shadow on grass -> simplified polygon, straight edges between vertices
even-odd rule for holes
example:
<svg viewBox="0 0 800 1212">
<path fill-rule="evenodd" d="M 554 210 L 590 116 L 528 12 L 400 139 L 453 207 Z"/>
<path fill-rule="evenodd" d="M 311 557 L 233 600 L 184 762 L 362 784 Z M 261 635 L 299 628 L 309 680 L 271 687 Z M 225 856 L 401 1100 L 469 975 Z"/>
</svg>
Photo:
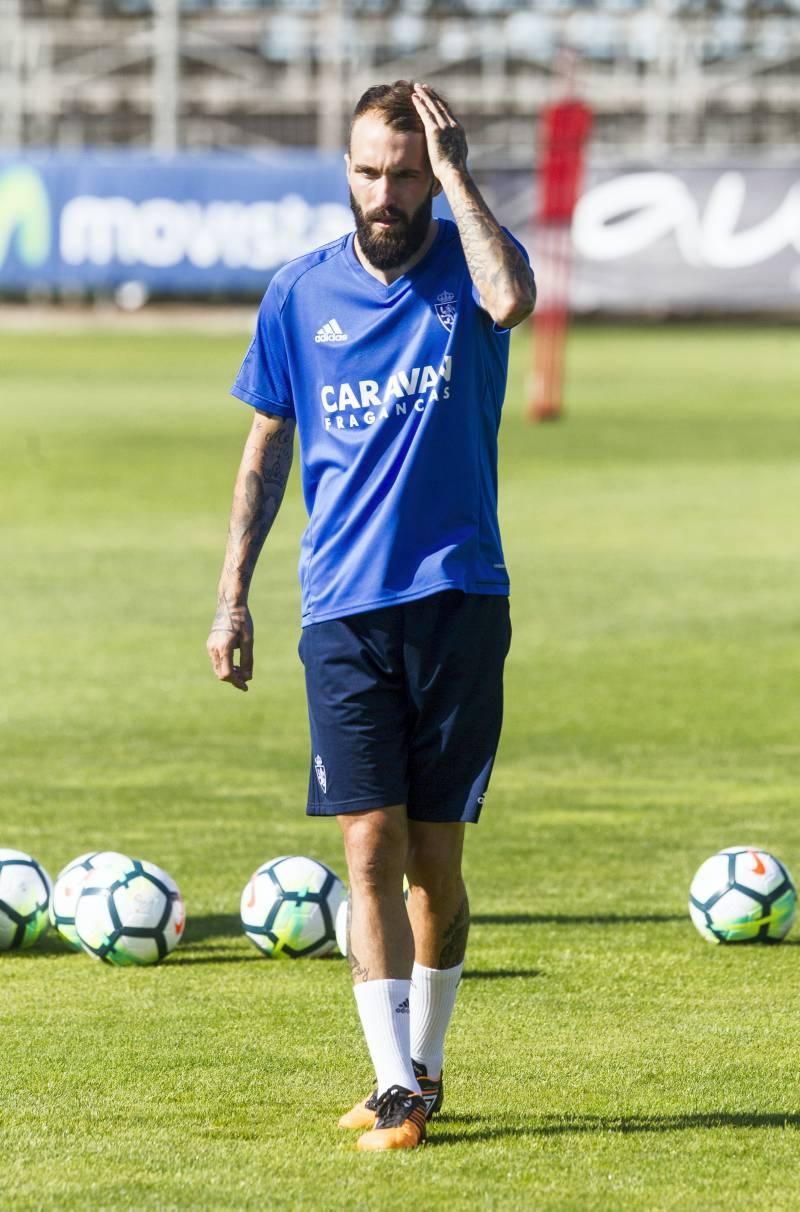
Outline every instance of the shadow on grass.
<svg viewBox="0 0 800 1212">
<path fill-rule="evenodd" d="M 471 915 L 471 925 L 517 925 L 540 924 L 575 925 L 618 925 L 675 923 L 688 921 L 686 914 L 587 914 L 583 915 L 565 914 L 516 913 L 500 914 L 478 914 Z"/>
<path fill-rule="evenodd" d="M 233 913 L 219 913 L 203 915 L 188 915 L 183 939 L 179 952 L 179 962 L 181 966 L 234 964 L 265 959 L 250 944 L 244 948 L 245 939 L 239 914 Z M 241 949 L 232 950 L 232 944 L 241 944 Z"/>
<path fill-rule="evenodd" d="M 542 970 L 534 968 L 511 968 L 507 969 L 465 969 L 462 975 L 464 980 L 493 980 L 521 978 L 534 978 L 542 975 Z"/>
<path fill-rule="evenodd" d="M 186 927 L 179 954 L 181 965 L 202 964 L 232 964 L 250 961 L 270 962 L 270 958 L 260 952 L 246 939 L 239 914 L 210 914 L 187 917 Z M 315 962 L 342 959 L 338 955 L 315 957 Z M 274 962 L 286 962 L 282 959 Z"/>
<path fill-rule="evenodd" d="M 436 1122 L 444 1131 L 433 1129 L 427 1143 L 436 1146 L 484 1140 L 525 1137 L 533 1139 L 575 1134 L 616 1134 L 621 1135 L 671 1132 L 689 1130 L 723 1128 L 738 1128 L 742 1129 L 800 1127 L 800 1114 L 792 1112 L 736 1113 L 720 1111 L 711 1111 L 703 1113 L 621 1117 L 584 1115 L 569 1117 L 531 1117 L 528 1122 L 500 1125 L 483 1116 L 438 1116 Z"/>
<path fill-rule="evenodd" d="M 18 957 L 28 959 L 62 958 L 67 956 L 83 954 L 81 950 L 70 948 L 58 935 L 54 930 L 50 930 L 31 947 L 23 949 L 17 949 L 2 953 L 4 961 L 9 958 Z"/>
<path fill-rule="evenodd" d="M 193 944 L 211 939 L 220 938 L 240 939 L 243 934 L 241 920 L 239 914 L 231 913 L 227 914 L 187 915 L 184 943 Z"/>
<path fill-rule="evenodd" d="M 179 954 L 183 963 L 231 963 L 246 959 L 256 959 L 263 958 L 251 948 L 253 953 L 243 950 L 241 955 L 232 953 L 230 944 L 244 941 L 244 936 L 238 914 L 201 916 L 188 919 Z M 84 955 L 81 949 L 71 949 L 52 928 L 30 948 L 8 951 L 7 957 L 50 959 Z M 221 940 L 216 946 L 201 946 L 213 940 Z"/>
<path fill-rule="evenodd" d="M 220 965 L 225 964 L 238 964 L 251 961 L 265 961 L 266 957 L 255 953 L 245 952 L 233 954 L 229 952 L 220 953 L 210 952 L 187 952 L 179 951 L 175 953 L 177 964 L 182 967 L 191 965 L 208 964 Z"/>
<path fill-rule="evenodd" d="M 617 925 L 683 922 L 687 920 L 686 915 L 652 914 L 593 914 L 579 915 L 530 913 L 484 914 L 478 913 L 471 916 L 472 925 L 518 925 L 541 924 L 582 925 Z M 200 915 L 188 915 L 184 942 L 192 944 L 218 938 L 239 939 L 242 935 L 241 921 L 237 912 Z"/>
</svg>

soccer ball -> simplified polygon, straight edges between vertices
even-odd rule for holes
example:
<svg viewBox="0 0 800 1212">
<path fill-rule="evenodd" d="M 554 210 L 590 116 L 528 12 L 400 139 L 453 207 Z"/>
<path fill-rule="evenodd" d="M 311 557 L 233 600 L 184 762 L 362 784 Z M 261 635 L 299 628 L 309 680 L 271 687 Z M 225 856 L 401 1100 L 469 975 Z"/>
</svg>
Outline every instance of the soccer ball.
<svg viewBox="0 0 800 1212">
<path fill-rule="evenodd" d="M 118 852 L 108 851 L 86 853 L 73 860 L 62 869 L 54 883 L 50 900 L 49 915 L 50 924 L 54 926 L 64 941 L 73 949 L 80 950 L 81 946 L 75 927 L 75 912 L 78 898 L 82 889 L 89 879 L 99 870 L 110 867 L 124 870 L 131 860 Z"/>
<path fill-rule="evenodd" d="M 342 956 L 347 957 L 348 952 L 347 941 L 347 932 L 349 909 L 349 896 L 345 896 L 338 909 L 335 921 L 335 934 L 337 946 Z"/>
<path fill-rule="evenodd" d="M 47 929 L 51 879 L 44 869 L 30 854 L 14 849 L 0 848 L 0 951 L 28 948 L 34 944 Z"/>
<path fill-rule="evenodd" d="M 336 947 L 335 922 L 340 905 L 345 895 L 343 884 L 336 874 L 324 864 L 316 860 L 300 856 L 282 856 L 262 865 L 253 875 L 242 892 L 240 908 L 243 928 L 249 939 L 268 956 L 286 956 L 291 958 L 328 956 Z"/>
<path fill-rule="evenodd" d="M 796 889 L 789 872 L 777 858 L 762 849 L 734 847 L 719 852 L 704 862 L 695 875 L 690 888 L 689 913 L 694 924 L 702 936 L 710 942 L 775 942 L 784 938 L 795 920 L 797 904 Z"/>
<path fill-rule="evenodd" d="M 142 860 L 128 859 L 122 863 L 96 870 L 80 890 L 75 911 L 75 928 L 80 944 L 87 953 L 116 966 L 156 964 L 172 951 L 180 939 L 185 923 L 184 904 L 177 886 L 170 876 L 156 865 Z"/>
<path fill-rule="evenodd" d="M 349 896 L 346 892 L 344 898 L 339 907 L 335 921 L 335 934 L 337 947 L 342 956 L 347 957 L 348 953 L 348 939 L 347 934 L 349 906 Z M 407 903 L 410 889 L 407 876 L 404 875 L 403 884 L 404 899 Z"/>
</svg>

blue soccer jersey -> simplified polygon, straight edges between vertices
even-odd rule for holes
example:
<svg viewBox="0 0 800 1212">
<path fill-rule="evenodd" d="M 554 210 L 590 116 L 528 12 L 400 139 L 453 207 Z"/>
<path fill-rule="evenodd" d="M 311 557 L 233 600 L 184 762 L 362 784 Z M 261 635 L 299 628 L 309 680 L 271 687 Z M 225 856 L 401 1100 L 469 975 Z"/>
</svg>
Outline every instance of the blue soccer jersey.
<svg viewBox="0 0 800 1212">
<path fill-rule="evenodd" d="M 303 625 L 421 598 L 451 587 L 471 593 L 506 595 L 510 589 L 497 520 L 497 437 L 507 374 L 509 338 L 478 305 L 455 223 L 442 219 L 428 253 L 406 274 L 386 286 L 368 273 L 357 259 L 352 234 L 292 262 L 274 276 L 261 305 L 255 335 L 232 388 L 234 396 L 265 412 L 296 419 L 301 453 L 303 493 L 310 520 L 301 542 L 300 574 Z"/>
</svg>

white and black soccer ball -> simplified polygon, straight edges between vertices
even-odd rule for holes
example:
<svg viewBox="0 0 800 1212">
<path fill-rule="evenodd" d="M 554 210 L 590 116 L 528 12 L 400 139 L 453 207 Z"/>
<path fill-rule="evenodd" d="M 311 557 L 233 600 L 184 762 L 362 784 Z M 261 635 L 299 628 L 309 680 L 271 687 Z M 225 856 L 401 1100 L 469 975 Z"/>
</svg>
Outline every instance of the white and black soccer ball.
<svg viewBox="0 0 800 1212">
<path fill-rule="evenodd" d="M 185 922 L 185 911 L 182 897 L 174 880 L 158 866 L 143 860 L 129 859 L 122 866 L 114 865 L 98 870 L 80 891 L 75 912 L 75 929 L 82 948 L 90 955 L 116 966 L 147 965 L 158 963 L 173 950 L 182 936 Z"/>
<path fill-rule="evenodd" d="M 262 865 L 249 880 L 242 893 L 240 907 L 243 929 L 252 942 L 268 956 L 296 958 L 328 956 L 336 947 L 335 924 L 340 905 L 345 895 L 344 887 L 338 876 L 322 862 L 302 856 L 281 856 Z"/>
<path fill-rule="evenodd" d="M 714 943 L 777 942 L 784 938 L 794 922 L 797 909 L 797 894 L 793 880 L 783 863 L 769 852 L 758 848 L 733 847 L 721 851 L 707 859 L 697 871 L 690 888 L 689 913 L 699 933 L 708 941 Z"/>
<path fill-rule="evenodd" d="M 337 913 L 335 923 L 335 931 L 337 947 L 342 956 L 347 957 L 348 953 L 348 941 L 349 895 L 346 891 Z M 407 876 L 404 875 L 403 884 L 403 891 L 404 899 L 407 903 L 410 889 Z"/>
<path fill-rule="evenodd" d="M 349 910 L 350 906 L 349 901 L 349 895 L 345 895 L 344 899 L 341 902 L 335 920 L 335 934 L 337 947 L 342 956 L 347 957 L 348 953 L 348 928 Z"/>
<path fill-rule="evenodd" d="M 23 949 L 33 946 L 48 927 L 48 910 L 51 887 L 51 880 L 44 868 L 30 854 L 14 849 L 0 847 L 0 951 Z"/>
<path fill-rule="evenodd" d="M 50 901 L 49 916 L 50 924 L 55 927 L 62 939 L 76 951 L 82 947 L 75 928 L 75 911 L 80 893 L 89 880 L 97 877 L 97 872 L 109 868 L 124 871 L 132 861 L 126 856 L 114 851 L 94 851 L 85 853 L 74 859 L 61 870 L 53 885 Z"/>
</svg>

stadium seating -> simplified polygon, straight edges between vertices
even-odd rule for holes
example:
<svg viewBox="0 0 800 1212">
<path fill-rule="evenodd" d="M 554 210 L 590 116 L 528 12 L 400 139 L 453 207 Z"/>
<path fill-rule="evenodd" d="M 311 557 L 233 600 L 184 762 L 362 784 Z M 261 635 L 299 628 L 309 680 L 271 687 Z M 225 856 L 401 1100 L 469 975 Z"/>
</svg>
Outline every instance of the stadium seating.
<svg viewBox="0 0 800 1212">
<path fill-rule="evenodd" d="M 642 155 L 698 142 L 720 147 L 754 143 L 795 146 L 800 108 L 800 0 L 674 0 L 664 9 L 640 0 L 306 0 L 174 0 L 174 69 L 167 64 L 171 0 L 29 0 L 0 7 L 0 39 L 19 42 L 18 54 L 0 57 L 0 91 L 12 100 L 0 116 L 0 140 L 7 145 L 146 144 L 153 136 L 163 95 L 154 84 L 156 70 L 177 72 L 175 143 L 191 147 L 340 142 L 350 100 L 376 78 L 423 75 L 436 80 L 472 127 L 475 157 L 521 165 L 530 159 L 537 112 L 553 95 L 559 49 L 568 47 L 579 55 L 578 85 L 596 108 L 595 145 Z"/>
</svg>

